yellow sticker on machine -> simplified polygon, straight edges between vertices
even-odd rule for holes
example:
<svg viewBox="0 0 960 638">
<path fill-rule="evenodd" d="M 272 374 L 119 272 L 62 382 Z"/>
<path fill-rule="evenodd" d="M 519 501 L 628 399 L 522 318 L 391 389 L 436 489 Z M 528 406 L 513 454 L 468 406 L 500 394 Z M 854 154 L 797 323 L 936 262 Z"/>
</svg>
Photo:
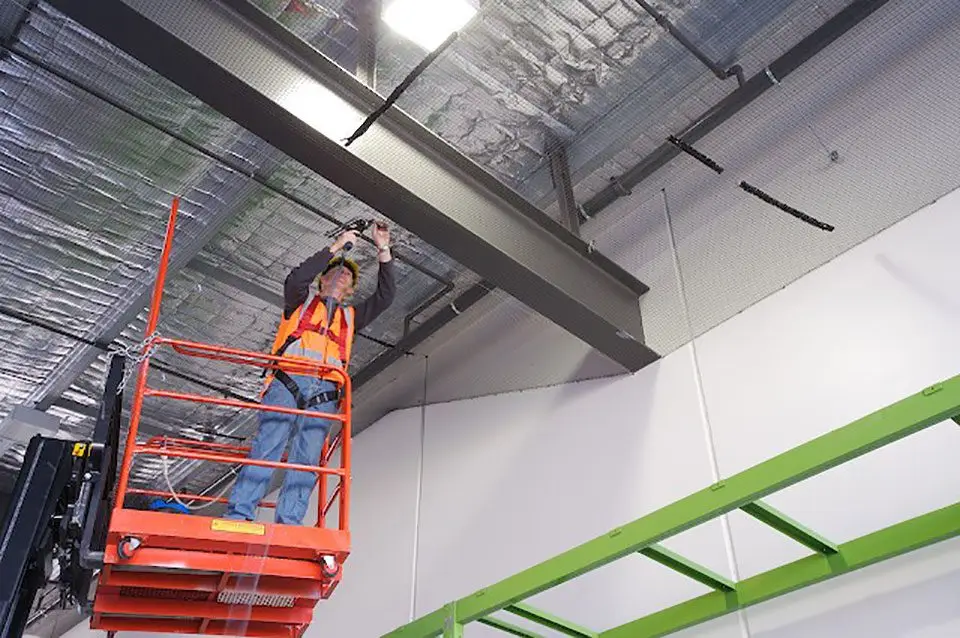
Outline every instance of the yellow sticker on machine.
<svg viewBox="0 0 960 638">
<path fill-rule="evenodd" d="M 265 535 L 265 525 L 259 523 L 255 523 L 244 521 L 229 520 L 221 519 L 214 519 L 211 524 L 213 531 L 220 531 L 247 534 L 260 535 Z"/>
</svg>

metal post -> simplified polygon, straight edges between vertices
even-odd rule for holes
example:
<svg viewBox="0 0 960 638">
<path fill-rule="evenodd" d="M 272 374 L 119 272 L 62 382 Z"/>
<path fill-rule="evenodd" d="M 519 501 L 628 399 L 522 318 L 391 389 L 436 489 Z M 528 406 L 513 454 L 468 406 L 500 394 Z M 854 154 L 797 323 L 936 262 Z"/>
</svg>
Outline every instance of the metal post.
<svg viewBox="0 0 960 638">
<path fill-rule="evenodd" d="M 350 475 L 352 435 L 351 429 L 352 415 L 352 379 L 345 377 L 343 387 L 343 413 L 345 418 L 342 423 L 340 439 L 341 451 L 341 459 L 340 466 L 344 473 L 339 477 L 339 526 L 341 530 L 349 530 L 350 486 L 352 479 Z"/>
<path fill-rule="evenodd" d="M 556 191 L 562 220 L 568 230 L 579 236 L 580 232 L 580 218 L 573 191 L 569 163 L 564 142 L 554 135 L 548 133 L 547 142 L 547 151 L 554 187 Z"/>
<path fill-rule="evenodd" d="M 144 358 L 140 365 L 128 432 L 114 506 L 114 512 L 123 509 L 125 492 L 127 488 L 130 468 L 132 462 L 145 391 L 149 367 L 149 358 Z M 172 247 L 174 232 L 179 206 L 179 197 L 174 197 L 167 225 L 165 240 L 160 258 L 157 277 L 155 282 L 148 319 L 144 334 L 147 341 L 141 354 L 145 355 L 153 345 L 151 339 L 155 332 L 159 319 L 159 311 Z"/>
<path fill-rule="evenodd" d="M 358 20 L 358 41 L 357 74 L 358 78 L 371 89 L 376 91 L 377 77 L 377 48 L 379 32 L 380 17 L 382 10 L 382 0 L 360 0 L 360 4 Z"/>
<path fill-rule="evenodd" d="M 457 602 L 451 602 L 446 607 L 446 616 L 444 624 L 443 638 L 463 638 L 463 625 L 457 621 Z"/>
</svg>

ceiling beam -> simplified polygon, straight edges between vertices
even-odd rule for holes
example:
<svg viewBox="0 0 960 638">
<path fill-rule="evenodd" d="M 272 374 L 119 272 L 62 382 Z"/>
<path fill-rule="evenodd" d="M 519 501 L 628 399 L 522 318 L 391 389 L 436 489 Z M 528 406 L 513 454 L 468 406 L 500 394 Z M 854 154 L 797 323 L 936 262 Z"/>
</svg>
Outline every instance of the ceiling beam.
<svg viewBox="0 0 960 638">
<path fill-rule="evenodd" d="M 400 110 L 391 108 L 348 148 L 342 143 L 384 99 L 246 0 L 182 0 L 174 13 L 149 0 L 103 0 L 95 3 L 52 0 L 55 7 L 351 195 L 374 208 L 633 372 L 659 358 L 644 343 L 638 300 L 649 288 L 584 242 Z"/>
</svg>

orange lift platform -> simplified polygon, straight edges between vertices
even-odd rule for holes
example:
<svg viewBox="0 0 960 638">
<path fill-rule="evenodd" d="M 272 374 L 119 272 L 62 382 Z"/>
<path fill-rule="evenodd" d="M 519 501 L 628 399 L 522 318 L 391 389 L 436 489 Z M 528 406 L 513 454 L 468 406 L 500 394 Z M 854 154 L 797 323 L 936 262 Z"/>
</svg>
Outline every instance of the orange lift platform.
<svg viewBox="0 0 960 638">
<path fill-rule="evenodd" d="M 97 630 L 295 638 L 301 636 L 312 621 L 315 605 L 332 594 L 341 579 L 343 565 L 349 554 L 350 443 L 351 385 L 348 374 L 314 360 L 276 356 L 155 336 L 178 209 L 179 199 L 173 199 L 139 362 L 126 442 L 107 530 L 102 567 L 97 582 L 90 627 Z M 227 501 L 221 497 L 130 488 L 129 477 L 134 459 L 148 455 L 234 465 L 257 465 L 286 470 L 301 470 L 318 474 L 317 522 L 312 526 L 292 526 L 263 522 L 237 521 L 198 515 L 132 509 L 124 505 L 126 495 L 159 496 L 194 502 Z M 245 409 L 274 411 L 341 422 L 338 434 L 326 443 L 316 466 L 247 459 L 248 447 L 161 436 L 138 443 L 138 429 L 145 400 L 186 401 Z M 339 374 L 343 390 L 342 411 L 338 414 L 325 414 L 237 400 L 154 389 L 146 386 L 152 352 L 167 346 L 180 355 L 272 369 L 280 365 L 290 374 Z M 328 524 L 335 503 L 338 509 L 335 524 Z M 339 462 L 330 466 L 339 448 Z M 275 503 L 261 502 L 261 507 L 275 507 Z"/>
</svg>

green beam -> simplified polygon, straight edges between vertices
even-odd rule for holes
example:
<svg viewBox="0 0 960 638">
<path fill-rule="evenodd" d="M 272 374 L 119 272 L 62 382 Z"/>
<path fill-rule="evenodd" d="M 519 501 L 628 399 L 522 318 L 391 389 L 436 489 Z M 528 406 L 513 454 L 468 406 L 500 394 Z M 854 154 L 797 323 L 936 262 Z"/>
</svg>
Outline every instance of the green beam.
<svg viewBox="0 0 960 638">
<path fill-rule="evenodd" d="M 819 553 L 826 554 L 836 553 L 838 549 L 836 545 L 818 534 L 800 524 L 768 504 L 761 501 L 757 501 L 741 507 L 742 511 L 811 549 Z"/>
<path fill-rule="evenodd" d="M 710 570 L 658 544 L 655 544 L 639 550 L 639 553 L 659 563 L 714 589 L 722 591 L 732 591 L 736 588 L 733 582 Z"/>
<path fill-rule="evenodd" d="M 715 485 L 700 491 L 457 601 L 458 620 L 465 624 L 476 620 L 696 526 L 768 495 L 960 414 L 960 376 L 955 376 L 852 423 L 832 431 L 737 474 Z M 434 612 L 386 634 L 398 638 L 429 638 L 443 633 L 444 614 Z"/>
<path fill-rule="evenodd" d="M 601 633 L 600 638 L 652 638 L 664 636 L 797 590 L 868 566 L 875 563 L 960 535 L 960 502 L 839 545 L 837 553 L 827 555 L 815 554 L 738 582 L 735 592 L 712 592 L 691 600 Z"/>
<path fill-rule="evenodd" d="M 596 638 L 598 634 L 568 621 L 523 603 L 505 606 L 504 610 L 562 634 L 576 638 Z"/>
<path fill-rule="evenodd" d="M 476 622 L 498 629 L 506 633 L 523 638 L 544 638 L 542 635 L 523 628 L 492 617 L 487 617 L 476 620 Z"/>
</svg>

